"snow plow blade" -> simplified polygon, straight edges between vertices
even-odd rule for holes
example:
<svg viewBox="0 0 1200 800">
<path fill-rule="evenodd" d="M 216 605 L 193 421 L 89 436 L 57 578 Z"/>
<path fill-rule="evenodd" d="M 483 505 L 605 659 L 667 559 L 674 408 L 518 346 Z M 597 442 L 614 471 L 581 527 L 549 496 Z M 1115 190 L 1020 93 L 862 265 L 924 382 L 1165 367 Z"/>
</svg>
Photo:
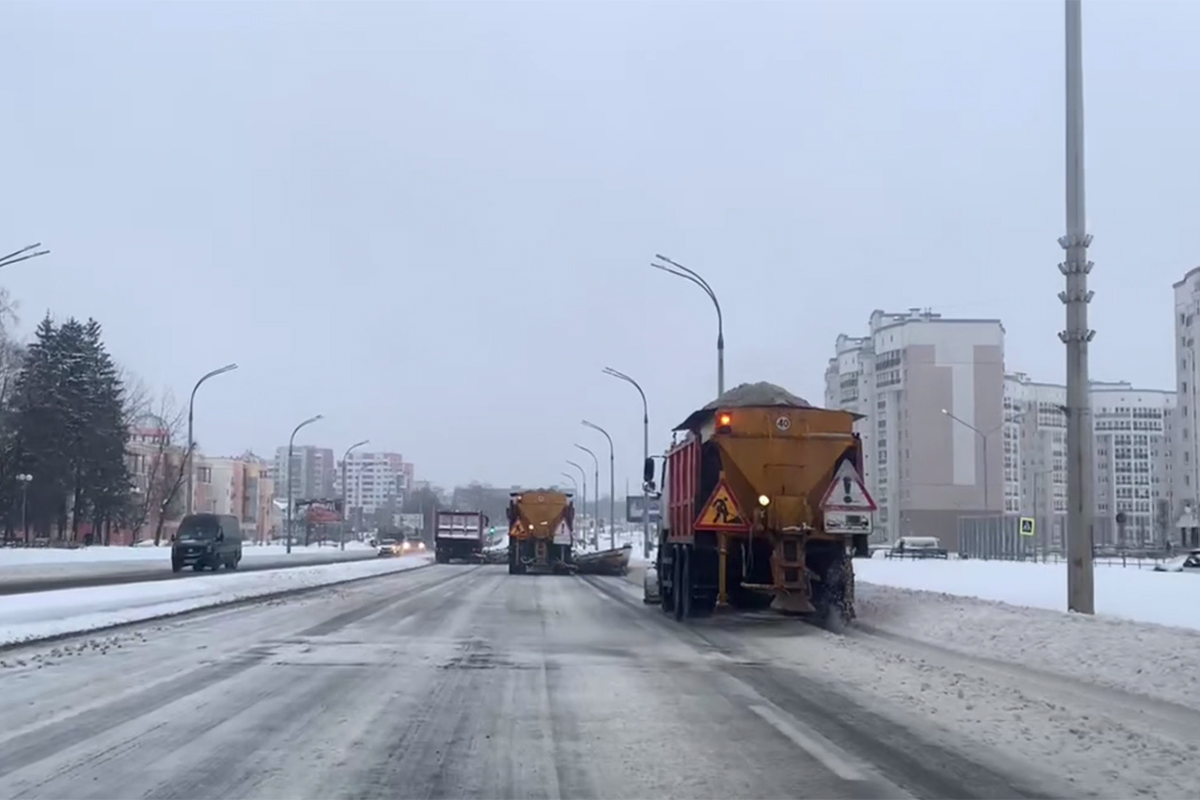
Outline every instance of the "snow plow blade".
<svg viewBox="0 0 1200 800">
<path fill-rule="evenodd" d="M 632 549 L 632 545 L 626 545 L 622 547 L 584 555 L 575 555 L 574 564 L 579 574 L 611 575 L 623 575 L 627 573 Z"/>
</svg>

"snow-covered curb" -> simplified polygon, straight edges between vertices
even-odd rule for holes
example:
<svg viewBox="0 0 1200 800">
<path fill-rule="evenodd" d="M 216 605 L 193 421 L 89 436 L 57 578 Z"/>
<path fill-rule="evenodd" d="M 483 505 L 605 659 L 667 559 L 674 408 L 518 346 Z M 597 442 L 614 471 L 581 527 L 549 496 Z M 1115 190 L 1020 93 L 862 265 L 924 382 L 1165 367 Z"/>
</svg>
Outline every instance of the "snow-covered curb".
<svg viewBox="0 0 1200 800">
<path fill-rule="evenodd" d="M 5 597 L 0 605 L 0 647 L 85 632 L 252 599 L 288 593 L 418 568 L 433 562 L 429 554 L 392 559 L 357 561 L 237 574 L 199 575 L 182 579 L 42 592 Z"/>
<path fill-rule="evenodd" d="M 69 564 L 87 564 L 99 562 L 170 562 L 170 543 L 165 541 L 162 547 L 97 546 L 72 549 L 60 548 L 20 548 L 6 547 L 0 548 L 0 571 L 11 566 Z M 243 547 L 244 558 L 267 557 L 284 557 L 288 555 L 285 545 L 256 545 L 246 542 Z M 291 555 L 331 555 L 344 552 L 336 545 L 313 546 L 293 546 Z M 374 552 L 375 548 L 360 542 L 347 542 L 344 553 L 353 554 Z"/>
<path fill-rule="evenodd" d="M 1066 564 L 992 561 L 902 561 L 855 559 L 855 575 L 864 582 L 901 588 L 937 592 L 1036 608 L 1066 612 L 1067 575 Z M 1162 625 L 1200 629 L 1200 574 L 1167 573 L 1131 567 L 1097 566 L 1095 570 L 1095 602 L 1097 614 Z"/>
<path fill-rule="evenodd" d="M 953 595 L 860 583 L 856 590 L 856 604 L 860 625 L 930 644 L 975 657 L 981 657 L 1200 709 L 1200 676 L 1194 666 L 1200 663 L 1200 632 L 1115 618 L 1091 617 L 1006 604 Z"/>
</svg>

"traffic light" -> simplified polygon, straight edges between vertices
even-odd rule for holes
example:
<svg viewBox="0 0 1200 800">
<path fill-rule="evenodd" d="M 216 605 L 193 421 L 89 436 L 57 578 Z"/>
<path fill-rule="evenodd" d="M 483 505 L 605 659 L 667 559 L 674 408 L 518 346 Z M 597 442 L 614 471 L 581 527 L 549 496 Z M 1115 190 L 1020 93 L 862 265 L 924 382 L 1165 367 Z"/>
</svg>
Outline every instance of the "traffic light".
<svg viewBox="0 0 1200 800">
<path fill-rule="evenodd" d="M 489 533 L 490 535 L 494 535 L 496 530 L 494 526 L 493 526 L 489 528 Z"/>
</svg>

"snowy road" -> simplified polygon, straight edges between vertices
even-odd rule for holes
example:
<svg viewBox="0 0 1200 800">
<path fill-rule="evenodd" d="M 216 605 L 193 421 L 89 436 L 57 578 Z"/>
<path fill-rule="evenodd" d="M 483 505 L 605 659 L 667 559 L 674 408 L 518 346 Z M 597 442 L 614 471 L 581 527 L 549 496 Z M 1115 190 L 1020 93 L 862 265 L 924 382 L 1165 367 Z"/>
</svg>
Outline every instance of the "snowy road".
<svg viewBox="0 0 1200 800">
<path fill-rule="evenodd" d="M 162 580 L 185 579 L 196 573 L 189 568 L 178 574 L 171 572 L 170 549 L 163 548 L 150 551 L 155 558 L 142 557 L 137 559 L 84 561 L 77 563 L 58 563 L 4 564 L 0 570 L 0 596 L 36 592 Z M 373 549 L 341 550 L 329 547 L 323 551 L 295 552 L 285 555 L 276 553 L 260 554 L 248 548 L 237 571 L 271 570 L 359 560 L 377 557 Z M 145 551 L 137 551 L 137 555 L 144 556 Z"/>
<path fill-rule="evenodd" d="M 885 673 L 934 682 L 937 675 L 865 645 L 778 617 L 716 618 L 681 627 L 640 602 L 639 588 L 620 578 L 507 575 L 504 567 L 436 565 L 327 590 L 0 654 L 0 719 L 0 796 L 8 798 L 736 797 L 925 797 L 992 798 L 1071 796 L 1084 793 L 1049 777 L 1053 760 L 1015 759 L 960 726 L 951 730 L 890 700 L 850 668 Z"/>
</svg>

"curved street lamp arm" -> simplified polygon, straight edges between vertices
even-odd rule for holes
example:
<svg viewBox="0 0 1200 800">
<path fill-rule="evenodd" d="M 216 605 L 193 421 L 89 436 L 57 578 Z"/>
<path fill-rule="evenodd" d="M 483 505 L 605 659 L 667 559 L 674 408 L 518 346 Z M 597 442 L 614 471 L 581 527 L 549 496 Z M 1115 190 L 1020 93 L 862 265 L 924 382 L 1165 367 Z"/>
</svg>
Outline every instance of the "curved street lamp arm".
<svg viewBox="0 0 1200 800">
<path fill-rule="evenodd" d="M 0 267 L 8 266 L 26 260 L 49 254 L 49 250 L 34 251 L 37 248 L 42 246 L 40 242 L 25 247 L 6 255 L 0 256 Z"/>
<path fill-rule="evenodd" d="M 715 300 L 715 294 L 711 287 L 703 277 L 695 271 L 671 259 L 660 254 L 655 254 L 655 257 L 675 268 L 682 271 L 696 280 L 710 295 Z"/>
<path fill-rule="evenodd" d="M 679 271 L 663 265 L 651 263 L 652 267 L 689 281 L 701 288 L 710 298 L 715 304 L 719 305 L 711 288 L 702 279 L 695 275 Z"/>
<path fill-rule="evenodd" d="M 956 416 L 946 409 L 941 409 L 942 413 L 947 417 L 973 431 L 978 435 L 982 437 L 986 436 L 980 429 Z"/>
<path fill-rule="evenodd" d="M 304 427 L 323 419 L 323 415 L 319 414 L 302 422 L 296 426 L 292 433 L 289 442 L 293 441 L 297 433 Z"/>
<path fill-rule="evenodd" d="M 690 269 L 660 255 L 655 256 L 667 262 L 682 271 L 677 271 L 659 264 L 651 263 L 651 266 L 673 275 L 689 280 L 704 290 L 714 304 L 718 318 L 719 336 L 723 342 L 723 313 L 717 296 L 705 279 Z"/>
<path fill-rule="evenodd" d="M 607 439 L 610 446 L 610 451 L 613 451 L 613 441 L 609 433 L 599 426 L 586 420 L 582 420 L 583 425 L 601 432 Z"/>
<path fill-rule="evenodd" d="M 351 452 L 361 446 L 365 445 L 369 443 L 369 439 L 368 439 L 357 442 L 346 449 L 343 458 L 344 462 L 348 457 Z"/>
<path fill-rule="evenodd" d="M 643 404 L 645 415 L 648 416 L 648 405 L 645 393 L 638 383 L 631 377 L 610 367 L 605 367 L 603 373 L 624 381 L 632 385 L 640 394 Z"/>
</svg>

